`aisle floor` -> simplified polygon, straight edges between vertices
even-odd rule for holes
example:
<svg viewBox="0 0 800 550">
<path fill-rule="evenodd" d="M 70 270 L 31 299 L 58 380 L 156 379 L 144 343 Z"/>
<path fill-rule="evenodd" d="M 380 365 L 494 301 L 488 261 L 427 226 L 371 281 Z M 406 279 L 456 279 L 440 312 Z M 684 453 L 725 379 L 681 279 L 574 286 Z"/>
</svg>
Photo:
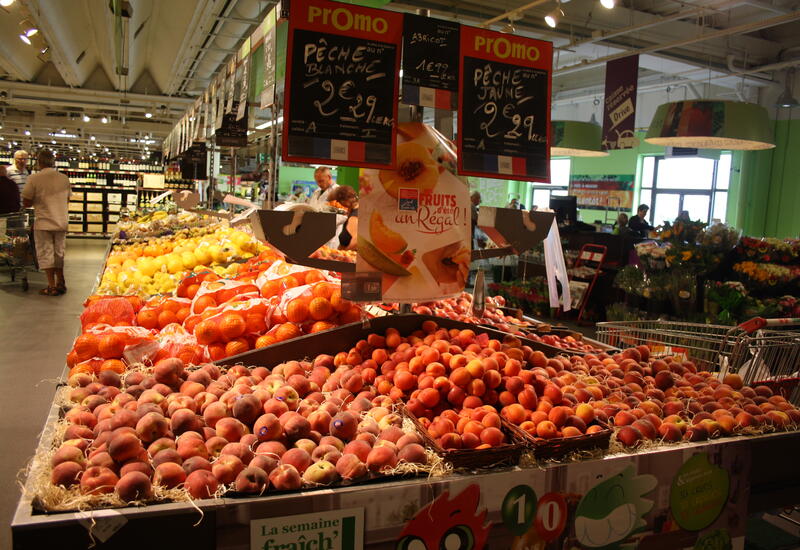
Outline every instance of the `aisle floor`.
<svg viewBox="0 0 800 550">
<path fill-rule="evenodd" d="M 82 303 L 90 293 L 102 264 L 108 242 L 104 240 L 68 239 L 66 254 L 65 276 L 69 293 L 59 297 L 41 296 L 39 292 L 46 280 L 43 273 L 30 273 L 30 291 L 24 292 L 19 283 L 11 283 L 8 274 L 0 269 L 0 343 L 0 401 L 3 413 L 0 417 L 0 455 L 2 462 L 0 481 L 0 517 L 3 527 L 0 533 L 0 548 L 11 548 L 11 534 L 10 525 L 20 494 L 18 479 L 21 471 L 32 456 L 54 395 L 56 379 L 61 375 L 65 362 L 65 357 L 78 330 L 78 316 L 82 310 Z"/>
</svg>

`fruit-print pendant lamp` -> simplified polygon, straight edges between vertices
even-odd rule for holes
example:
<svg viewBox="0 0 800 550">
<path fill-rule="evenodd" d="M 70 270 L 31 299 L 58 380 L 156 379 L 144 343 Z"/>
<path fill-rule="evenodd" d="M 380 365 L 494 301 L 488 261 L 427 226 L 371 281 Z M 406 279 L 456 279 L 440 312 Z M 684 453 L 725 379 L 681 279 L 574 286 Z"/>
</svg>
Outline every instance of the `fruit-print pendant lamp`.
<svg viewBox="0 0 800 550">
<path fill-rule="evenodd" d="M 551 132 L 552 144 L 550 152 L 551 156 L 599 157 L 609 156 L 609 153 L 601 149 L 602 135 L 602 130 L 600 126 L 589 122 L 573 121 L 551 121 Z"/>
<path fill-rule="evenodd" d="M 711 149 L 752 150 L 770 149 L 775 147 L 766 109 L 756 104 L 741 102 L 717 100 L 687 100 L 663 104 L 658 107 L 645 138 L 646 142 L 656 145 L 679 147 Z"/>
</svg>

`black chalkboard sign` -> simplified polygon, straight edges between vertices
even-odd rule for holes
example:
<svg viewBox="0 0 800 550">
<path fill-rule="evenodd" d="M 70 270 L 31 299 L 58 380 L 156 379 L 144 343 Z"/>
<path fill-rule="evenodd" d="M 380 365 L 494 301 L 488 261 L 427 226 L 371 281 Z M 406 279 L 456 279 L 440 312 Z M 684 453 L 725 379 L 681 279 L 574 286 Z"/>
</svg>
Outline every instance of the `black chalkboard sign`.
<svg viewBox="0 0 800 550">
<path fill-rule="evenodd" d="M 194 142 L 192 146 L 180 155 L 180 168 L 183 179 L 205 179 L 207 176 L 206 165 L 207 167 L 207 147 L 205 142 Z"/>
<path fill-rule="evenodd" d="M 243 147 L 247 145 L 247 105 L 245 108 L 245 113 L 242 119 L 237 120 L 238 101 L 233 101 L 231 112 L 224 114 L 222 118 L 222 124 L 220 128 L 216 130 L 215 137 L 217 146 Z"/>
<path fill-rule="evenodd" d="M 549 181 L 549 134 L 552 52 L 552 43 L 469 27 L 461 27 L 461 82 L 458 121 L 459 172 L 466 175 L 534 181 Z"/>
<path fill-rule="evenodd" d="M 460 24 L 416 15 L 406 14 L 404 18 L 402 75 L 403 102 L 412 105 L 419 105 L 445 109 L 456 109 L 459 80 L 459 42 Z"/>
<path fill-rule="evenodd" d="M 311 162 L 329 162 L 341 165 L 381 168 L 392 167 L 394 163 L 397 112 L 398 72 L 403 14 L 322 0 L 299 0 L 292 3 L 289 34 L 287 73 L 287 93 L 285 98 L 283 158 L 288 161 Z"/>
</svg>

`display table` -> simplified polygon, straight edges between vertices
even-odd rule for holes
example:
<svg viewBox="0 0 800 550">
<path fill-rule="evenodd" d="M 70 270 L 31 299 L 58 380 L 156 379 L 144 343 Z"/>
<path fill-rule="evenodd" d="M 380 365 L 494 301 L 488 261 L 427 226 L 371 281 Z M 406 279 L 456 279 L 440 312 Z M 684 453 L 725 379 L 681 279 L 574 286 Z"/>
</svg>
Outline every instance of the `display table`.
<svg viewBox="0 0 800 550">
<path fill-rule="evenodd" d="M 487 510 L 489 548 L 513 548 L 514 534 L 537 530 L 535 515 L 552 514 L 539 520 L 538 532 L 561 524 L 563 528 L 555 539 L 576 542 L 575 515 L 577 502 L 600 482 L 621 473 L 642 483 L 643 498 L 652 502 L 652 510 L 644 515 L 647 529 L 632 538 L 642 538 L 642 548 L 673 548 L 691 545 L 697 533 L 678 529 L 673 520 L 675 514 L 697 517 L 692 507 L 720 507 L 719 515 L 703 528 L 702 533 L 725 528 L 733 539 L 744 536 L 746 515 L 800 503 L 800 475 L 792 449 L 800 448 L 800 433 L 778 433 L 756 437 L 741 437 L 652 448 L 644 451 L 564 464 L 543 464 L 530 468 L 460 474 L 437 478 L 419 478 L 251 498 L 226 498 L 185 503 L 175 503 L 78 513 L 33 514 L 30 500 L 20 500 L 12 525 L 14 548 L 85 548 L 90 544 L 89 529 L 97 533 L 99 548 L 138 547 L 224 548 L 277 548 L 267 544 L 269 527 L 262 530 L 260 520 L 275 520 L 276 525 L 299 525 L 308 520 L 294 522 L 285 516 L 337 512 L 332 515 L 358 519 L 363 512 L 363 548 L 392 549 L 415 513 L 447 491 L 450 496 L 480 494 L 480 504 L 458 501 L 467 506 L 477 504 L 477 513 Z M 686 502 L 679 504 L 680 512 L 669 513 L 671 495 L 680 489 L 671 486 L 679 479 L 685 479 L 705 504 Z M 691 471 L 679 471 L 694 455 L 698 461 L 721 466 L 722 470 L 709 466 Z M 427 524 L 430 531 L 450 527 L 449 520 L 437 516 L 442 509 L 433 511 L 436 521 Z M 426 520 L 418 519 L 411 532 L 425 532 Z M 354 544 L 331 547 L 361 548 L 357 529 Z M 706 482 L 696 484 L 691 480 L 706 476 Z M 100 543 L 100 536 L 108 536 L 106 543 Z M 478 488 L 462 493 L 475 484 Z M 514 509 L 513 499 L 522 511 Z"/>
</svg>

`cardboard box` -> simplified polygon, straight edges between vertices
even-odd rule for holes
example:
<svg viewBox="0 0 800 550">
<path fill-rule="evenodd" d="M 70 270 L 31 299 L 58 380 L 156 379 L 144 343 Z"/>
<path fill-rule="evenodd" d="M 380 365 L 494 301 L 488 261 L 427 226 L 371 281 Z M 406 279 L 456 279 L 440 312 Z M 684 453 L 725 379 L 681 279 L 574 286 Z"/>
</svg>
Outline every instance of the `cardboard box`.
<svg viewBox="0 0 800 550">
<path fill-rule="evenodd" d="M 82 202 L 69 202 L 68 207 L 69 211 L 75 211 L 77 212 L 84 211 L 84 203 Z"/>
<path fill-rule="evenodd" d="M 78 223 L 82 223 L 84 220 L 84 214 L 82 213 L 69 213 L 68 216 L 68 221 L 71 222 Z"/>
<path fill-rule="evenodd" d="M 121 204 L 122 202 L 122 194 L 120 193 L 108 193 L 107 198 L 108 203 L 111 204 Z"/>
<path fill-rule="evenodd" d="M 85 232 L 84 231 L 83 224 L 81 223 L 69 223 L 68 226 L 68 232 L 79 233 Z"/>
<path fill-rule="evenodd" d="M 119 218 L 119 214 L 109 213 L 111 214 L 108 214 L 107 218 L 109 222 L 117 222 Z"/>
<path fill-rule="evenodd" d="M 111 212 L 119 212 L 121 209 L 122 205 L 118 204 L 109 204 L 108 207 L 108 211 Z"/>
<path fill-rule="evenodd" d="M 90 223 L 91 224 L 87 224 L 87 232 L 90 233 L 102 233 L 104 232 L 102 223 L 98 224 L 94 224 Z"/>
<path fill-rule="evenodd" d="M 103 214 L 101 213 L 91 213 L 87 214 L 87 221 L 90 222 L 102 223 L 103 221 Z"/>
<path fill-rule="evenodd" d="M 100 212 L 104 211 L 102 203 L 87 203 L 86 207 L 86 211 L 89 212 Z"/>
<path fill-rule="evenodd" d="M 85 192 L 81 191 L 74 191 L 70 193 L 70 200 L 77 201 L 83 201 L 85 197 Z"/>
<path fill-rule="evenodd" d="M 103 193 L 95 192 L 87 192 L 86 195 L 86 201 L 102 202 L 103 198 Z"/>
</svg>

